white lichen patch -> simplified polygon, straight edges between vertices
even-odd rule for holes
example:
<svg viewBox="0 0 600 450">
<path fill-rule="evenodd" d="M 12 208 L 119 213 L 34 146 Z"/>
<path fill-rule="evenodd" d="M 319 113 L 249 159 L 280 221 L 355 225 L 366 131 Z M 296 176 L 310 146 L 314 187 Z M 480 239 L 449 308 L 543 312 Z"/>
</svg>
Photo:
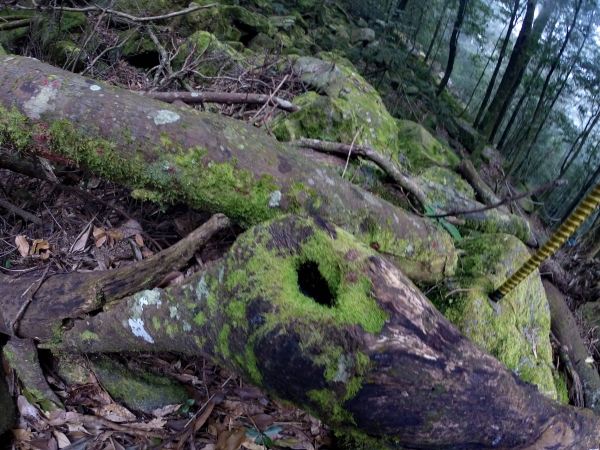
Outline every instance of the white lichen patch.
<svg viewBox="0 0 600 450">
<path fill-rule="evenodd" d="M 88 88 L 93 91 L 98 91 L 102 89 L 100 86 L 96 85 L 92 85 Z"/>
<path fill-rule="evenodd" d="M 326 176 L 325 179 L 328 184 L 332 186 L 335 186 L 335 181 L 332 179 Z"/>
<path fill-rule="evenodd" d="M 204 297 L 208 297 L 209 293 L 208 287 L 205 279 L 205 275 L 203 275 L 196 288 L 196 295 L 199 300 L 203 298 Z"/>
<path fill-rule="evenodd" d="M 51 101 L 55 99 L 59 91 L 50 84 L 41 88 L 38 94 L 26 101 L 23 106 L 28 116 L 33 119 L 39 119 L 42 113 L 49 111 L 53 111 L 55 108 Z"/>
<path fill-rule="evenodd" d="M 136 319 L 141 318 L 143 313 L 144 307 L 149 306 L 154 306 L 159 307 L 163 304 L 160 298 L 160 292 L 157 288 L 153 290 L 146 290 L 138 293 L 133 296 L 134 302 L 131 308 L 132 317 Z"/>
<path fill-rule="evenodd" d="M 170 314 L 170 318 L 173 319 L 179 320 L 180 319 L 180 315 L 177 306 L 170 306 L 169 309 Z"/>
<path fill-rule="evenodd" d="M 363 192 L 363 196 L 368 203 L 375 206 L 379 206 L 381 205 L 380 201 L 376 199 L 373 195 L 367 192 Z"/>
<path fill-rule="evenodd" d="M 310 177 L 307 181 L 309 185 L 313 186 L 315 183 L 315 181 L 311 178 Z"/>
<path fill-rule="evenodd" d="M 269 202 L 269 206 L 273 208 L 279 206 L 281 201 L 282 195 L 281 191 L 278 190 L 271 193 Z"/>
<path fill-rule="evenodd" d="M 15 59 L 15 57 L 8 57 L 3 60 L 6 62 L 7 62 L 11 61 Z"/>
<path fill-rule="evenodd" d="M 154 112 L 149 113 L 147 117 L 150 119 L 153 119 L 156 125 L 160 125 L 164 124 L 173 123 L 180 119 L 180 115 L 174 112 L 167 110 L 159 110 Z"/>
<path fill-rule="evenodd" d="M 136 337 L 140 337 L 149 343 L 153 344 L 154 342 L 153 338 L 148 334 L 144 327 L 144 322 L 141 318 L 135 319 L 129 318 L 128 322 L 132 332 Z"/>
<path fill-rule="evenodd" d="M 348 355 L 342 354 L 338 361 L 338 370 L 335 376 L 332 381 L 336 382 L 349 383 L 351 375 L 350 372 L 353 368 L 353 359 Z"/>
<path fill-rule="evenodd" d="M 192 328 L 190 324 L 188 322 L 184 321 L 183 322 L 182 328 L 184 332 L 190 332 Z"/>
</svg>

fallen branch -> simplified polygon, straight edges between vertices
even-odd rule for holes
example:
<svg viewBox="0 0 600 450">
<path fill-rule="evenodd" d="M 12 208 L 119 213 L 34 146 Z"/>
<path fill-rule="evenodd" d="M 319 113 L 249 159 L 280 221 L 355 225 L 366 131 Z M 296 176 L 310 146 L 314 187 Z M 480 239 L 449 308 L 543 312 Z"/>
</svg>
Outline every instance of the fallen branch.
<svg viewBox="0 0 600 450">
<path fill-rule="evenodd" d="M 433 215 L 427 215 L 427 217 L 436 218 L 440 218 L 457 215 L 461 215 L 486 211 L 514 202 L 523 198 L 528 197 L 552 188 L 565 185 L 569 182 L 565 179 L 558 179 L 552 182 L 547 183 L 537 188 L 531 190 L 522 194 L 507 197 L 497 203 L 480 208 L 468 210 L 454 210 L 443 214 Z"/>
<path fill-rule="evenodd" d="M 31 17 L 26 19 L 16 20 L 0 23 L 0 31 L 6 31 L 29 26 L 31 21 Z"/>
<path fill-rule="evenodd" d="M 119 11 L 112 9 L 104 9 L 99 6 L 93 6 L 82 8 L 78 8 L 66 7 L 62 5 L 57 7 L 52 6 L 44 7 L 28 7 L 20 5 L 10 6 L 13 8 L 24 10 L 34 10 L 38 11 L 57 10 L 71 12 L 99 12 L 104 11 L 115 16 L 123 18 L 133 22 L 139 23 L 163 20 L 183 15 L 202 9 L 212 8 L 219 5 L 218 2 L 206 5 L 198 6 L 196 5 L 183 10 L 157 16 L 145 17 L 138 17 Z"/>
<path fill-rule="evenodd" d="M 311 148 L 315 150 L 340 154 L 346 156 L 351 152 L 364 157 L 372 161 L 388 174 L 396 183 L 406 190 L 416 198 L 422 206 L 427 205 L 431 203 L 424 192 L 417 186 L 413 180 L 411 175 L 401 169 L 388 158 L 370 147 L 366 146 L 356 146 L 313 139 L 301 138 L 300 140 L 290 142 L 291 145 Z"/>
<path fill-rule="evenodd" d="M 300 107 L 286 100 L 276 97 L 271 97 L 265 94 L 237 93 L 214 92 L 141 92 L 137 91 L 138 94 L 168 103 L 172 103 L 178 99 L 188 104 L 205 103 L 205 102 L 214 103 L 239 104 L 265 104 L 269 103 L 285 111 L 292 112 L 300 110 Z"/>
<path fill-rule="evenodd" d="M 36 216 L 14 205 L 7 201 L 0 199 L 0 206 L 9 211 L 22 218 L 39 226 L 42 226 L 42 220 Z"/>
<path fill-rule="evenodd" d="M 144 289 L 151 289 L 159 284 L 165 275 L 184 266 L 193 257 L 195 252 L 202 248 L 215 233 L 229 226 L 229 221 L 223 214 L 216 214 L 199 228 L 173 246 L 143 261 L 120 268 L 108 271 L 64 274 L 48 278 L 37 290 L 34 301 L 30 303 L 20 318 L 18 330 L 20 335 L 42 339 L 50 338 L 65 316 L 75 317 L 99 309 L 107 303 Z M 3 287 L 3 295 L 0 299 L 5 323 L 0 323 L 0 333 L 10 334 L 8 318 L 17 317 L 24 303 L 22 296 L 23 292 L 31 288 L 32 282 L 31 277 L 22 277 L 16 278 L 0 274 L 0 283 Z M 58 295 L 68 291 L 68 295 Z"/>
</svg>

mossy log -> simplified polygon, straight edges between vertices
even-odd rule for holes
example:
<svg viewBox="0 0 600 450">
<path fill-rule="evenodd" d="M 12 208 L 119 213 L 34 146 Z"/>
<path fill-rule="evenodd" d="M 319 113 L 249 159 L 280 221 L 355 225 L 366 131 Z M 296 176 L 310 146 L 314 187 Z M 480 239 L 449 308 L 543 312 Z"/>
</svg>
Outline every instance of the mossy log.
<svg viewBox="0 0 600 450">
<path fill-rule="evenodd" d="M 585 406 L 600 415 L 600 377 L 597 370 L 588 360 L 590 356 L 589 352 L 585 346 L 579 332 L 579 328 L 571 311 L 566 303 L 563 295 L 553 284 L 545 280 L 543 282 L 549 304 L 551 315 L 551 328 L 553 333 L 560 343 L 565 347 L 570 360 L 573 364 L 575 370 L 581 379 Z"/>
<path fill-rule="evenodd" d="M 373 244 L 390 256 L 411 279 L 432 282 L 452 273 L 456 264 L 456 254 L 450 235 L 423 219 L 393 206 L 344 180 L 327 167 L 316 167 L 292 149 L 253 127 L 229 118 L 166 104 L 58 69 L 33 59 L 2 55 L 0 59 L 0 144 L 11 145 L 20 150 L 62 156 L 63 161 L 86 169 L 101 177 L 132 186 L 136 196 L 159 202 L 182 202 L 202 210 L 223 213 L 239 224 L 249 226 L 290 212 L 323 217 L 342 227 L 367 244 Z"/>
<path fill-rule="evenodd" d="M 471 161 L 465 158 L 458 166 L 457 171 L 466 179 L 476 192 L 478 200 L 488 206 L 494 205 L 500 203 L 501 199 L 498 198 L 490 187 L 484 181 L 479 174 Z M 505 213 L 510 212 L 506 206 L 502 205 L 498 209 Z"/>
<path fill-rule="evenodd" d="M 208 357 L 232 369 L 256 385 L 315 414 L 337 429 L 354 433 L 378 446 L 411 449 L 536 449 L 545 448 L 580 449 L 597 448 L 600 420 L 589 410 L 577 409 L 548 399 L 462 335 L 393 264 L 343 230 L 323 220 L 288 216 L 254 227 L 242 234 L 224 258 L 185 280 L 184 284 L 162 289 L 145 290 L 109 304 L 93 315 L 77 321 L 42 346 L 50 349 L 70 352 L 171 351 Z M 58 299 L 34 299 L 38 302 L 53 302 Z"/>
</svg>

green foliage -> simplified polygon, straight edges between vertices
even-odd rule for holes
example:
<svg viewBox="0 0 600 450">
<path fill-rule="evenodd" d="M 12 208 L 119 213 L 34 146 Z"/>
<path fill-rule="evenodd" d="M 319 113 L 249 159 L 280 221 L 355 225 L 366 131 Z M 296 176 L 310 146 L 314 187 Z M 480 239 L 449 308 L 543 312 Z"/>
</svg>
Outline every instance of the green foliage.
<svg viewBox="0 0 600 450">
<path fill-rule="evenodd" d="M 431 220 L 439 226 L 444 228 L 452 235 L 453 239 L 457 242 L 462 242 L 462 237 L 458 229 L 444 218 L 431 218 Z M 442 205 L 436 202 L 431 205 L 425 205 L 425 214 L 428 216 L 433 216 L 437 214 L 437 212 L 434 207 L 441 207 Z"/>
<path fill-rule="evenodd" d="M 249 429 L 245 431 L 246 436 L 251 438 L 255 438 L 254 443 L 259 445 L 263 445 L 268 448 L 270 448 L 274 446 L 272 439 L 269 437 L 277 434 L 283 430 L 283 428 L 279 426 L 272 426 L 261 432 L 256 429 Z"/>
</svg>

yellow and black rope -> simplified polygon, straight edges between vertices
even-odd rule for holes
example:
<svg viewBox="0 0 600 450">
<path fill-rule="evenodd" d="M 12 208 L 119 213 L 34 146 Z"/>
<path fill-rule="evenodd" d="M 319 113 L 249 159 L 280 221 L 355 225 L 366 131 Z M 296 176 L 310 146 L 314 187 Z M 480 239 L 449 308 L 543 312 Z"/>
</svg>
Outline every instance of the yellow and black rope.
<svg viewBox="0 0 600 450">
<path fill-rule="evenodd" d="M 501 299 L 508 293 L 540 265 L 542 261 L 555 252 L 575 231 L 592 213 L 596 207 L 600 204 L 600 182 L 582 202 L 578 207 L 565 222 L 539 250 L 532 256 L 512 275 L 497 289 L 490 296 L 491 300 L 497 301 Z"/>
</svg>

